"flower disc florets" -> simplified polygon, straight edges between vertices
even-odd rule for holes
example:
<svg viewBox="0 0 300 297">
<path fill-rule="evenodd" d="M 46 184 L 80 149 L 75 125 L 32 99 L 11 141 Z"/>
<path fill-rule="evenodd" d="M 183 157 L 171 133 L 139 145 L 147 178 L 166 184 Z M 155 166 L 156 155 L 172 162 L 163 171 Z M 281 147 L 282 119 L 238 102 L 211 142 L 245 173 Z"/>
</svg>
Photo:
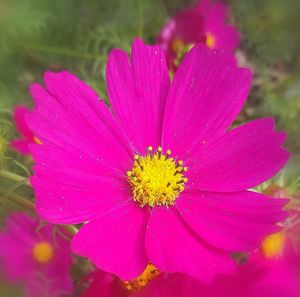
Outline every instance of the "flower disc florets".
<svg viewBox="0 0 300 297">
<path fill-rule="evenodd" d="M 158 147 L 157 151 L 154 155 L 152 147 L 148 147 L 148 154 L 144 156 L 135 155 L 132 170 L 127 172 L 129 182 L 132 187 L 134 201 L 139 202 L 142 207 L 147 205 L 151 207 L 158 205 L 160 206 L 164 205 L 165 206 L 173 205 L 180 192 L 184 190 L 185 183 L 187 182 L 187 178 L 183 177 L 188 168 L 183 166 L 183 161 L 177 161 L 173 158 L 170 157 L 171 151 L 167 150 L 165 154 L 162 154 L 162 148 Z"/>
</svg>

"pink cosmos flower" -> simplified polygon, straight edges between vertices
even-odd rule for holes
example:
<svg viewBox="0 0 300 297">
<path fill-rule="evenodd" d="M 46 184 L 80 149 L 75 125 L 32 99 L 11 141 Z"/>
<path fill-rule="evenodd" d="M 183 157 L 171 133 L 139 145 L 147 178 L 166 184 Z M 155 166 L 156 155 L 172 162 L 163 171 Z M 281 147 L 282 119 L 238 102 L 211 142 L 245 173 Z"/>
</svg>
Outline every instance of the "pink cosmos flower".
<svg viewBox="0 0 300 297">
<path fill-rule="evenodd" d="M 162 275 L 149 284 L 149 285 L 140 291 L 132 295 L 132 297 L 197 297 L 201 296 L 210 297 L 286 297 L 298 297 L 300 292 L 299 277 L 297 273 L 290 264 L 285 261 L 275 261 L 272 266 L 266 266 L 256 261 L 250 261 L 249 263 L 239 266 L 238 271 L 236 275 L 217 276 L 215 280 L 210 284 L 204 284 L 186 275 L 178 274 L 170 274 Z M 98 295 L 94 294 L 83 297 L 97 297 Z M 112 297 L 117 295 L 107 295 Z"/>
<path fill-rule="evenodd" d="M 286 297 L 299 297 L 300 289 L 299 260 L 299 256 L 295 255 L 290 241 L 286 240 L 284 244 L 278 244 L 278 239 L 282 238 L 279 233 L 272 235 L 265 239 L 264 249 L 251 253 L 248 262 L 239 266 L 235 275 L 218 275 L 211 284 L 204 284 L 186 275 L 180 274 L 167 274 L 161 275 L 154 280 L 147 286 L 131 296 L 138 297 L 196 297 L 200 296 L 211 297 Z M 91 295 L 85 297 L 92 297 L 98 295 Z M 276 250 L 277 255 L 273 254 Z M 273 253 L 272 257 L 269 256 Z"/>
<path fill-rule="evenodd" d="M 125 297 L 129 296 L 136 297 L 197 297 L 201 296 L 210 297 L 251 297 L 255 296 L 262 297 L 299 297 L 300 287 L 299 267 L 297 268 L 289 254 L 284 253 L 278 258 L 266 258 L 258 251 L 251 255 L 249 262 L 238 266 L 236 275 L 227 275 L 217 276 L 213 282 L 209 284 L 202 283 L 195 279 L 183 274 L 161 274 L 149 282 L 144 282 L 145 278 L 135 285 L 136 281 L 126 283 L 111 274 L 100 271 L 95 271 L 91 277 L 92 281 L 88 288 L 79 297 L 95 297 L 99 296 L 110 297 Z"/>
<path fill-rule="evenodd" d="M 57 234 L 54 238 L 52 227 L 48 224 L 41 226 L 39 220 L 30 217 L 23 213 L 13 213 L 6 220 L 5 228 L 0 235 L 0 252 L 1 270 L 9 282 L 20 282 L 24 284 L 26 288 L 26 296 L 33 297 L 39 297 L 44 296 L 55 297 L 70 296 L 72 289 L 72 282 L 70 274 L 70 270 L 72 263 L 70 255 L 69 243 Z"/>
<path fill-rule="evenodd" d="M 44 145 L 29 145 L 35 162 L 34 175 L 31 180 L 36 193 L 36 208 L 41 217 L 54 223 L 65 224 L 85 223 L 74 238 L 72 244 L 73 251 L 92 260 L 97 267 L 116 274 L 123 279 L 131 279 L 139 275 L 150 260 L 161 272 L 183 272 L 209 282 L 217 273 L 231 273 L 235 266 L 229 255 L 233 251 L 249 251 L 258 247 L 263 237 L 278 230 L 276 223 L 286 217 L 281 209 L 286 199 L 273 199 L 265 195 L 247 190 L 270 178 L 285 164 L 290 154 L 281 147 L 286 134 L 274 131 L 274 120 L 270 118 L 260 119 L 230 130 L 230 126 L 243 106 L 250 88 L 251 74 L 249 70 L 237 68 L 230 54 L 223 51 L 212 51 L 202 45 L 195 46 L 186 56 L 175 75 L 171 85 L 164 55 L 159 46 L 148 46 L 137 38 L 133 44 L 130 60 L 124 51 L 116 49 L 110 53 L 107 68 L 107 86 L 112 112 L 92 89 L 73 75 L 65 71 L 57 73 L 47 72 L 44 77 L 46 88 L 34 83 L 30 88 L 36 105 L 34 112 L 27 117 L 29 125 Z"/>
<path fill-rule="evenodd" d="M 216 49 L 221 49 L 232 50 L 238 47 L 240 38 L 239 33 L 233 25 L 226 24 L 226 20 L 228 16 L 228 7 L 222 1 L 200 0 L 196 6 L 182 10 L 169 21 L 166 24 L 162 29 L 157 39 L 157 41 L 164 50 L 169 66 L 172 70 L 176 70 L 184 54 L 190 50 L 196 43 L 205 43 L 209 48 Z"/>
<path fill-rule="evenodd" d="M 22 138 L 11 141 L 11 147 L 23 154 L 30 154 L 29 148 L 28 145 L 32 143 L 39 143 L 40 145 L 40 141 L 34 135 L 31 130 L 28 126 L 25 120 L 25 117 L 30 111 L 27 107 L 23 106 L 16 106 L 14 110 L 13 116 L 16 127 L 19 133 L 21 134 Z"/>
</svg>

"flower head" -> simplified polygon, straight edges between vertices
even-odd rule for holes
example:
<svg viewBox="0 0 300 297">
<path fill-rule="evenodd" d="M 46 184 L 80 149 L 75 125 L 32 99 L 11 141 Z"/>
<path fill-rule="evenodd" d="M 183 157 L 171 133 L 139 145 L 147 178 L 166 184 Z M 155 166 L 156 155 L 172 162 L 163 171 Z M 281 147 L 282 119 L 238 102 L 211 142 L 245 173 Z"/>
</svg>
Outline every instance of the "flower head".
<svg viewBox="0 0 300 297">
<path fill-rule="evenodd" d="M 239 38 L 239 33 L 235 27 L 226 23 L 228 6 L 220 0 L 214 2 L 211 0 L 200 0 L 196 6 L 184 9 L 174 16 L 162 29 L 157 39 L 158 43 L 162 46 L 167 58 L 169 66 L 172 70 L 176 70 L 183 57 L 195 44 L 202 43 L 212 49 L 220 49 L 233 50 L 238 46 L 240 37 Z"/>
<path fill-rule="evenodd" d="M 39 220 L 30 217 L 23 213 L 15 213 L 10 215 L 7 219 L 5 228 L 0 235 L 0 259 L 3 264 L 3 272 L 7 279 L 12 282 L 18 281 L 25 285 L 27 294 L 30 297 L 48 296 L 52 297 L 65 296 L 70 296 L 72 289 L 72 282 L 70 274 L 70 270 L 72 263 L 70 255 L 69 243 L 67 242 L 58 234 L 54 237 L 52 227 L 48 224 L 41 226 Z"/>
<path fill-rule="evenodd" d="M 130 60 L 124 51 L 116 49 L 110 53 L 107 68 L 107 86 L 112 112 L 93 90 L 73 75 L 65 71 L 58 73 L 46 72 L 45 77 L 45 89 L 36 83 L 31 86 L 31 92 L 36 104 L 35 110 L 27 117 L 30 126 L 38 137 L 43 140 L 43 145 L 30 145 L 35 163 L 35 174 L 31 180 L 36 193 L 37 210 L 42 218 L 60 224 L 85 223 L 73 239 L 72 246 L 73 251 L 90 259 L 99 268 L 116 274 L 123 279 L 130 280 L 141 274 L 150 261 L 162 272 L 183 272 L 205 281 L 210 281 L 218 273 L 231 273 L 236 267 L 230 256 L 231 251 L 249 251 L 259 247 L 261 240 L 267 235 L 278 231 L 277 222 L 283 220 L 286 215 L 281 209 L 287 200 L 276 199 L 248 190 L 273 176 L 285 164 L 289 155 L 282 147 L 285 137 L 284 133 L 275 132 L 273 119 L 268 118 L 256 120 L 233 129 L 229 129 L 243 105 L 248 94 L 252 76 L 249 70 L 236 67 L 231 54 L 223 51 L 212 51 L 203 45 L 197 45 L 187 54 L 175 75 L 171 85 L 164 55 L 159 46 L 148 46 L 137 38 L 133 44 Z"/>
<path fill-rule="evenodd" d="M 34 143 L 41 144 L 40 140 L 33 134 L 31 130 L 28 126 L 25 119 L 26 115 L 30 113 L 30 111 L 27 107 L 23 106 L 16 106 L 14 110 L 14 112 L 13 116 L 16 127 L 18 131 L 21 135 L 21 139 L 18 139 L 11 141 L 11 147 L 23 154 L 30 154 L 29 148 L 28 145 L 32 143 Z"/>
</svg>

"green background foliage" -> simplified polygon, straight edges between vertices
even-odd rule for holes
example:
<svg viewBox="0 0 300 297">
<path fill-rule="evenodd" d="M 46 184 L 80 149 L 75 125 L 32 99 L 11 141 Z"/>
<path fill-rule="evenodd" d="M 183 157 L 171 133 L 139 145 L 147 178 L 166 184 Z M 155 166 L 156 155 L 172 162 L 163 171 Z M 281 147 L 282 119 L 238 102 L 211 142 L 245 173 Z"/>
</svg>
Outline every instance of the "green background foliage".
<svg viewBox="0 0 300 297">
<path fill-rule="evenodd" d="M 129 51 L 132 39 L 136 36 L 141 36 L 146 42 L 153 43 L 162 25 L 181 8 L 191 4 L 196 1 L 172 0 L 112 0 L 108 1 L 92 0 L 81 1 L 77 0 L 1 0 L 0 5 L 0 134 L 1 139 L 10 137 L 14 131 L 9 123 L 11 108 L 16 104 L 33 105 L 27 88 L 34 81 L 41 82 L 45 70 L 57 71 L 63 68 L 73 72 L 97 90 L 101 98 L 107 99 L 105 88 L 105 66 L 108 53 L 113 47 L 119 47 Z M 255 77 L 251 94 L 247 104 L 240 117 L 240 122 L 263 116 L 275 116 L 278 122 L 278 127 L 289 132 L 288 146 L 297 160 L 300 147 L 299 137 L 300 95 L 300 40 L 299 36 L 300 20 L 298 16 L 300 5 L 299 0 L 274 0 L 270 1 L 250 0 L 229 0 L 231 22 L 235 22 L 242 34 L 242 40 L 238 54 L 240 63 L 253 69 Z"/>
<path fill-rule="evenodd" d="M 147 0 L 112 0 L 108 1 L 90 0 L 83 1 L 77 0 L 1 0 L 0 6 L 0 110 L 12 108 L 16 103 L 32 104 L 28 92 L 28 85 L 33 81 L 41 82 L 43 72 L 47 69 L 54 70 L 67 69 L 75 73 L 97 90 L 102 98 L 106 98 L 105 87 L 105 65 L 108 52 L 116 46 L 129 50 L 133 37 L 140 36 L 146 41 L 152 43 L 161 27 L 169 17 L 182 7 L 191 5 L 193 1 Z M 298 36 L 300 26 L 298 14 L 300 6 L 299 0 L 274 0 L 270 1 L 250 0 L 229 0 L 231 21 L 235 21 L 242 34 L 241 52 L 255 71 L 257 85 L 253 89 L 250 102 L 251 116 L 274 115 L 278 118 L 280 126 L 291 134 L 289 142 L 294 151 L 299 149 L 297 121 L 300 114 L 299 91 L 300 38 Z"/>
</svg>

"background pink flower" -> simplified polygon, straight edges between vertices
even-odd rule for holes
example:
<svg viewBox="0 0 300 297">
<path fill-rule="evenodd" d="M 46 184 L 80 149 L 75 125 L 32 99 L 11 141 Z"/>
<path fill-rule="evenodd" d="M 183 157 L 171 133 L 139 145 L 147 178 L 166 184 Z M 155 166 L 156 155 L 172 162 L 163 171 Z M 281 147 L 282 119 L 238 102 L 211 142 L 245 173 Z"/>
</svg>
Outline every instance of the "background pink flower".
<svg viewBox="0 0 300 297">
<path fill-rule="evenodd" d="M 137 297 L 196 297 L 200 296 L 211 297 L 251 297 L 255 296 L 260 297 L 298 297 L 300 292 L 300 283 L 299 254 L 297 255 L 293 249 L 291 241 L 286 241 L 286 245 L 282 247 L 281 253 L 272 258 L 267 257 L 259 250 L 250 254 L 247 263 L 238 265 L 237 273 L 233 275 L 218 275 L 211 284 L 204 284 L 186 275 L 180 274 L 165 274 L 161 275 L 151 282 L 149 285 L 132 296 Z"/>
<path fill-rule="evenodd" d="M 22 138 L 11 141 L 11 147 L 23 154 L 30 154 L 30 153 L 28 145 L 32 143 L 40 143 L 40 142 L 34 135 L 31 130 L 28 126 L 25 119 L 26 115 L 31 112 L 30 111 L 27 107 L 23 106 L 16 106 L 14 110 L 13 116 L 16 128 L 20 134 Z"/>
<path fill-rule="evenodd" d="M 124 282 L 113 275 L 102 271 L 95 271 L 90 277 L 92 282 L 80 297 L 95 297 L 99 296 L 112 297 L 124 297 L 128 296 L 137 297 L 197 297 L 201 296 L 210 297 L 251 297 L 255 296 L 262 297 L 298 297 L 300 290 L 300 280 L 298 260 L 300 256 L 292 255 L 290 249 L 285 249 L 280 257 L 272 258 L 265 258 L 261 252 L 257 251 L 251 254 L 248 262 L 244 264 L 239 264 L 236 274 L 228 276 L 217 276 L 211 284 L 204 284 L 195 279 L 183 274 L 161 274 L 148 283 L 140 282 L 140 286 L 131 291 L 126 291 Z"/>
<path fill-rule="evenodd" d="M 216 49 L 220 49 L 233 50 L 238 47 L 240 36 L 235 26 L 227 24 L 228 8 L 225 3 L 221 1 L 201 0 L 194 7 L 183 9 L 170 20 L 167 23 L 162 29 L 157 39 L 158 44 L 160 44 L 166 55 L 169 66 L 172 70 L 176 70 L 184 55 L 187 52 L 197 43 L 205 43 L 209 48 Z"/>
<path fill-rule="evenodd" d="M 211 297 L 251 297 L 255 296 L 260 297 L 298 297 L 300 291 L 299 276 L 295 270 L 291 270 L 291 263 L 287 263 L 283 261 L 274 262 L 272 266 L 265 266 L 258 262 L 251 261 L 238 267 L 237 274 L 228 276 L 219 276 L 210 284 L 204 284 L 186 275 L 178 274 L 168 274 L 162 275 L 156 279 L 143 289 L 132 296 L 137 297 L 196 297 L 200 296 Z M 98 295 L 89 295 L 92 297 Z"/>
<path fill-rule="evenodd" d="M 52 227 L 50 224 L 43 225 L 38 219 L 34 219 L 23 213 L 16 213 L 10 215 L 5 222 L 5 228 L 0 235 L 0 254 L 1 268 L 2 272 L 9 282 L 21 282 L 26 288 L 26 294 L 30 297 L 37 297 L 46 296 L 53 297 L 70 296 L 73 288 L 70 270 L 72 263 L 69 246 L 69 243 L 57 233 L 54 235 Z"/>
<path fill-rule="evenodd" d="M 31 86 L 31 93 L 35 101 L 35 110 L 27 118 L 30 126 L 44 145 L 30 145 L 36 165 L 31 181 L 36 193 L 38 214 L 53 223 L 66 224 L 86 223 L 73 239 L 72 246 L 73 251 L 92 260 L 97 267 L 116 274 L 123 279 L 132 279 L 139 275 L 150 261 L 162 272 L 183 272 L 208 282 L 218 273 L 233 273 L 235 265 L 230 256 L 231 251 L 249 251 L 258 247 L 264 236 L 280 229 L 276 224 L 287 216 L 281 209 L 286 199 L 273 199 L 267 196 L 247 190 L 270 178 L 285 164 L 289 155 L 282 147 L 286 134 L 275 131 L 274 120 L 269 118 L 256 120 L 234 129 L 229 129 L 246 100 L 251 82 L 251 74 L 249 70 L 236 67 L 231 54 L 223 51 L 212 51 L 202 45 L 196 46 L 187 54 L 176 73 L 171 85 L 164 55 L 159 46 L 147 46 L 137 38 L 133 44 L 130 60 L 124 51 L 117 49 L 110 53 L 107 68 L 107 87 L 113 113 L 90 87 L 68 72 L 45 73 L 45 89 L 36 83 Z"/>
</svg>

